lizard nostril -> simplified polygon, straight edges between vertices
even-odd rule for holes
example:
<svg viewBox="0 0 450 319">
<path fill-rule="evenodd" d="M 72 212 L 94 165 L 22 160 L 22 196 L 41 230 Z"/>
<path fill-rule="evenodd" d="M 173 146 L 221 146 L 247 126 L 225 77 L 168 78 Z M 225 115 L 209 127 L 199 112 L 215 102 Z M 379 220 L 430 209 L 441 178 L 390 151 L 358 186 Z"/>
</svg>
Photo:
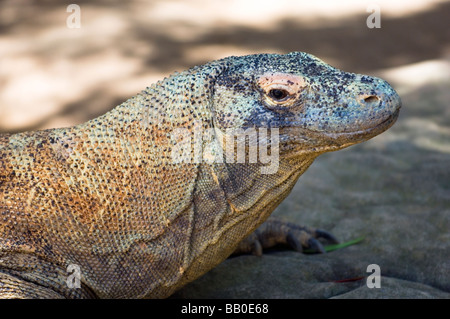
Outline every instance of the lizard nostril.
<svg viewBox="0 0 450 319">
<path fill-rule="evenodd" d="M 364 102 L 369 103 L 377 102 L 380 99 L 376 96 L 372 95 L 369 96 L 364 98 Z"/>
</svg>

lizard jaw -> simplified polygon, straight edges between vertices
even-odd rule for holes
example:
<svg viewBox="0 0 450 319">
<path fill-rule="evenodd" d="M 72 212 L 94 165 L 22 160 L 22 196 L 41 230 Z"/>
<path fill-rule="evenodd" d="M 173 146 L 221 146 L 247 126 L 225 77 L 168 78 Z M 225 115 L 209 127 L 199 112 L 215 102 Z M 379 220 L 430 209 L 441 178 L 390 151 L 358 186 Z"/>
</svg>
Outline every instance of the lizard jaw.
<svg viewBox="0 0 450 319">
<path fill-rule="evenodd" d="M 382 133 L 391 127 L 395 123 L 399 115 L 400 107 L 394 113 L 378 124 L 376 126 L 362 130 L 353 131 L 349 132 L 331 133 L 319 133 L 325 135 L 327 139 L 335 141 L 334 143 L 321 148 L 320 152 L 326 152 L 339 150 L 361 142 L 366 141 Z"/>
<path fill-rule="evenodd" d="M 397 109 L 395 112 L 378 124 L 372 127 L 366 129 L 346 132 L 326 133 L 322 132 L 321 134 L 323 134 L 335 139 L 351 139 L 355 141 L 352 144 L 358 143 L 369 139 L 375 136 L 380 134 L 390 128 L 396 121 L 398 117 L 400 109 Z"/>
<path fill-rule="evenodd" d="M 322 153 L 336 151 L 368 140 L 380 134 L 390 128 L 396 121 L 399 115 L 400 107 L 397 110 L 381 122 L 374 126 L 366 129 L 348 132 L 336 132 L 328 133 L 312 130 L 304 130 L 304 135 L 310 139 L 315 141 L 316 146 L 306 148 L 302 148 L 305 144 L 300 142 L 300 143 L 291 140 L 291 144 L 297 144 L 300 146 L 297 151 L 290 150 L 290 154 L 282 157 L 287 158 L 292 158 L 308 154 L 316 153 L 318 155 Z"/>
</svg>

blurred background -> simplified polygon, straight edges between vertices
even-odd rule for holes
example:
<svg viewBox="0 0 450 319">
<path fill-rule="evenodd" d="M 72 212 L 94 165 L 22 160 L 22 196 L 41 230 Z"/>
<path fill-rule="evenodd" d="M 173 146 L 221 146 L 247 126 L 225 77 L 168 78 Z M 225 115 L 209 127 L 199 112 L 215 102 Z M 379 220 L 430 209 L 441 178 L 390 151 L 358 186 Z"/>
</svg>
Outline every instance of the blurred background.
<svg viewBox="0 0 450 319">
<path fill-rule="evenodd" d="M 78 124 L 104 113 L 152 83 L 175 71 L 180 71 L 199 64 L 231 55 L 240 55 L 265 52 L 272 53 L 285 53 L 293 51 L 304 51 L 315 55 L 332 65 L 347 71 L 383 76 L 403 94 L 444 82 L 448 85 L 450 76 L 450 3 L 445 1 L 406 0 L 392 1 L 333 0 L 307 1 L 279 0 L 216 0 L 88 1 L 82 0 L 74 2 L 80 7 L 81 27 L 70 29 L 66 23 L 72 13 L 65 10 L 71 2 L 51 0 L 5 0 L 0 2 L 0 132 L 15 132 L 64 126 Z M 367 28 L 366 21 L 370 14 L 367 10 L 371 4 L 377 4 L 381 10 L 381 28 Z M 448 90 L 443 90 L 443 99 L 450 100 Z"/>
</svg>

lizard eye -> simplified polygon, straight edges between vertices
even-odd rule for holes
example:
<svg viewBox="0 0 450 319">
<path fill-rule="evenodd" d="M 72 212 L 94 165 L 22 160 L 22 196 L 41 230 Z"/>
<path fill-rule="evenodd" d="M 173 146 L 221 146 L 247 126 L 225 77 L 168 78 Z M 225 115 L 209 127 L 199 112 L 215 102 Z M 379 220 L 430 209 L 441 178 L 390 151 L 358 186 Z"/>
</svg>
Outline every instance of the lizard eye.
<svg viewBox="0 0 450 319">
<path fill-rule="evenodd" d="M 268 96 L 274 100 L 278 101 L 280 102 L 286 100 L 288 97 L 289 99 L 290 94 L 287 90 L 279 89 L 273 89 L 268 92 Z"/>
<path fill-rule="evenodd" d="M 307 86 L 303 77 L 290 74 L 278 73 L 268 73 L 261 76 L 258 80 L 258 85 L 262 94 L 264 104 L 269 108 L 279 110 L 295 106 L 299 103 L 298 98 L 303 89 Z"/>
<path fill-rule="evenodd" d="M 265 88 L 264 89 L 265 93 L 267 102 L 271 105 L 284 105 L 290 101 L 292 100 L 292 98 L 296 96 L 296 92 L 292 90 L 292 88 L 287 85 L 281 84 L 272 84 Z"/>
</svg>

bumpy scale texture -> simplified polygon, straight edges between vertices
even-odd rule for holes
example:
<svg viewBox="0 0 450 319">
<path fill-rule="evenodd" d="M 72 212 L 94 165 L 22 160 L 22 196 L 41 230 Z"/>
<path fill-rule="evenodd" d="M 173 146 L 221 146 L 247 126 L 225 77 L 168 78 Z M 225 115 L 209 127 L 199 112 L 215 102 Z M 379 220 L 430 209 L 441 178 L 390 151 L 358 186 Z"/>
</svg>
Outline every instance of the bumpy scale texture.
<svg viewBox="0 0 450 319">
<path fill-rule="evenodd" d="M 384 131 L 394 123 L 400 107 L 400 98 L 385 81 L 372 77 L 342 72 L 305 53 L 293 53 L 285 55 L 267 54 L 228 58 L 203 65 L 164 79 L 131 98 L 106 114 L 78 126 L 0 136 L 0 297 L 8 298 L 113 298 L 166 297 L 188 282 L 197 278 L 227 258 L 270 214 L 289 193 L 299 177 L 320 153 L 340 149 L 368 139 Z M 220 151 L 233 129 L 264 128 L 279 132 L 279 148 L 275 172 L 262 173 L 267 163 L 248 161 L 252 140 L 245 148 L 245 162 L 228 161 Z M 191 161 L 175 161 L 173 154 L 181 146 L 180 130 L 194 136 L 185 146 Z M 68 265 L 77 265 L 80 270 L 81 288 L 68 288 Z M 269 137 L 259 136 L 259 140 L 272 141 L 268 132 Z M 200 137 L 200 148 L 194 142 L 196 135 Z M 210 132 L 206 139 L 202 132 Z"/>
</svg>

